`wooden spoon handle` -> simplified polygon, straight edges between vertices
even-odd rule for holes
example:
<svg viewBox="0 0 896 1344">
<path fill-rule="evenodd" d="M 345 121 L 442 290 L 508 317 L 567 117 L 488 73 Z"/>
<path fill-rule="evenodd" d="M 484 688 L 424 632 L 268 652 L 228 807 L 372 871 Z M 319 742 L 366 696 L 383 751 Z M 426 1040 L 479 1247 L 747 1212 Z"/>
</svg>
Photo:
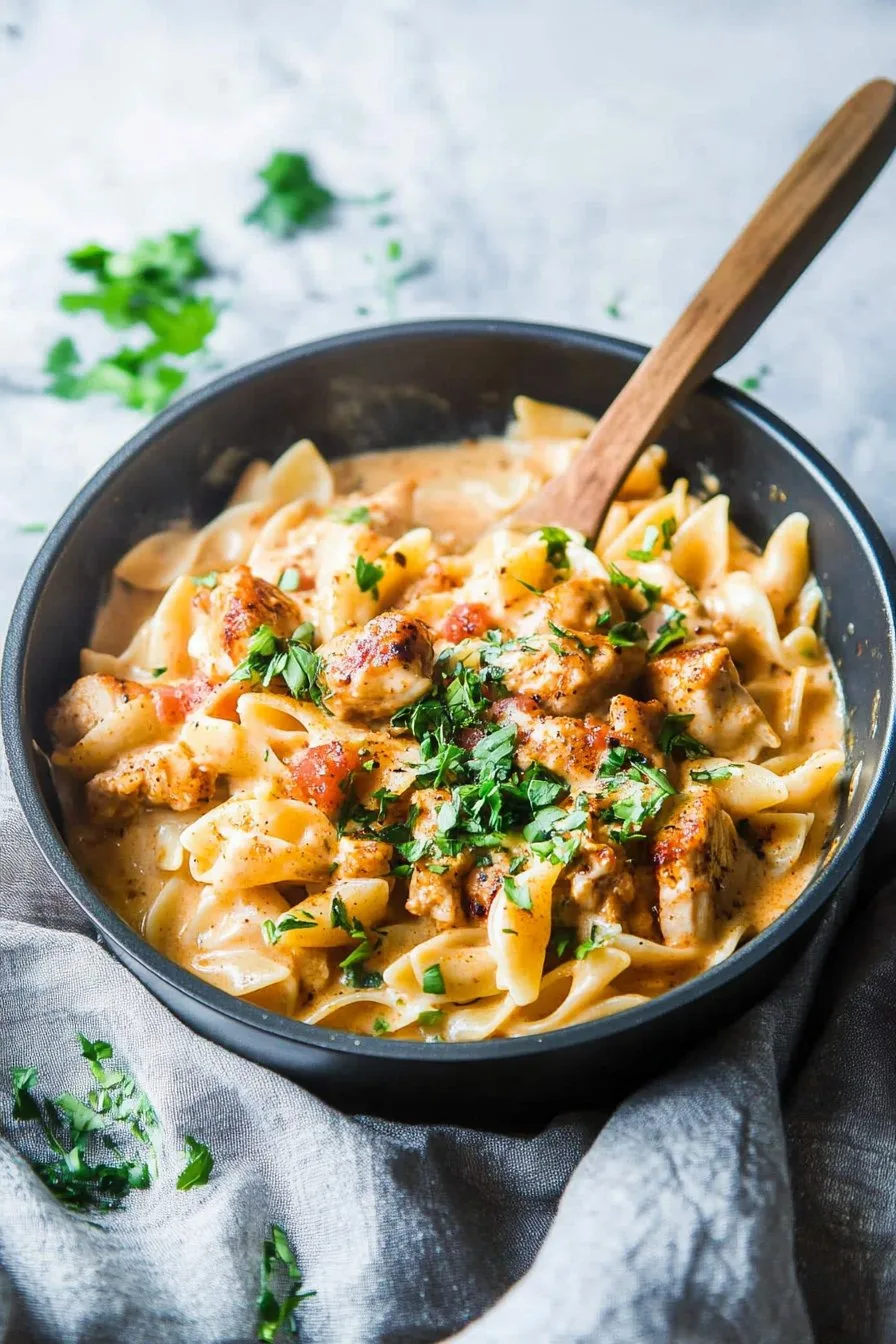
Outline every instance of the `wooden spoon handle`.
<svg viewBox="0 0 896 1344">
<path fill-rule="evenodd" d="M 664 339 L 647 355 L 600 420 L 571 466 L 518 511 L 513 521 L 529 525 L 552 523 L 573 527 L 589 537 L 595 536 L 606 512 L 635 458 L 669 422 L 688 394 L 744 345 L 852 210 L 896 147 L 896 84 L 878 78 L 862 87 L 834 114 L 771 193 Z"/>
</svg>

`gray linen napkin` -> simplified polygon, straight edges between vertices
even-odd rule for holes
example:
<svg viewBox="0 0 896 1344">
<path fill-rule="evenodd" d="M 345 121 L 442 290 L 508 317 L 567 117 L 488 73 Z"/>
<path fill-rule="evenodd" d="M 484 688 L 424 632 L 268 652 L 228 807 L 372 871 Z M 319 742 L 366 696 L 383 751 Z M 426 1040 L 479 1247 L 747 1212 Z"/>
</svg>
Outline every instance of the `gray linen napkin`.
<svg viewBox="0 0 896 1344">
<path fill-rule="evenodd" d="M 0 1088 L 0 1340 L 212 1344 L 253 1339 L 260 1244 L 272 1220 L 288 1230 L 313 1297 L 301 1307 L 301 1339 L 308 1344 L 427 1344 L 450 1336 L 463 1344 L 600 1344 L 870 1343 L 896 1339 L 896 1113 L 894 915 L 886 891 L 843 935 L 844 898 L 830 910 L 805 958 L 771 998 L 668 1075 L 633 1096 L 611 1116 L 564 1116 L 533 1137 L 509 1137 L 444 1126 L 406 1126 L 340 1115 L 300 1088 L 197 1037 L 167 1012 L 97 943 L 81 914 L 43 866 L 5 780 L 0 781 L 0 1070 L 36 1063 L 48 1094 L 85 1088 L 75 1033 L 108 1039 L 155 1103 L 165 1130 L 161 1177 L 115 1213 L 89 1216 L 64 1211 L 22 1158 L 37 1153 L 30 1125 L 13 1124 L 4 1080 Z M 837 965 L 824 969 L 824 1003 L 783 1111 L 778 1086 L 800 1034 L 827 951 L 837 937 Z M 208 1140 L 217 1158 L 210 1184 L 184 1193 L 173 1187 L 184 1134 Z"/>
</svg>

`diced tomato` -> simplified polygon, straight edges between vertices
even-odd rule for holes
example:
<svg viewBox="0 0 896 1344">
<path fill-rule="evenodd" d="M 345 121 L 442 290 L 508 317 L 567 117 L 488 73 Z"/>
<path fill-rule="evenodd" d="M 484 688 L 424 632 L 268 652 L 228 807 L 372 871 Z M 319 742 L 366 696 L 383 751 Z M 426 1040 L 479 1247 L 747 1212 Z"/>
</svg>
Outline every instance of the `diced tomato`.
<svg viewBox="0 0 896 1344">
<path fill-rule="evenodd" d="M 206 700 L 214 688 L 214 684 L 203 675 L 197 675 L 175 685 L 162 685 L 151 688 L 151 694 L 158 718 L 162 723 L 171 724 L 182 722 L 193 709 Z"/>
<path fill-rule="evenodd" d="M 471 751 L 487 734 L 487 730 L 483 727 L 476 725 L 473 725 L 460 729 L 456 736 L 457 744 L 466 750 Z"/>
<path fill-rule="evenodd" d="M 487 606 L 474 602 L 458 604 L 449 611 L 442 625 L 441 632 L 445 639 L 457 643 L 465 638 L 480 637 L 488 630 L 496 627 L 497 623 L 493 618 Z"/>
<path fill-rule="evenodd" d="M 352 774 L 361 764 L 360 754 L 355 748 L 338 742 L 332 742 L 310 747 L 289 767 L 292 778 L 290 797 L 299 801 L 311 803 L 332 817 L 337 815 L 346 797 L 348 783 Z"/>
</svg>

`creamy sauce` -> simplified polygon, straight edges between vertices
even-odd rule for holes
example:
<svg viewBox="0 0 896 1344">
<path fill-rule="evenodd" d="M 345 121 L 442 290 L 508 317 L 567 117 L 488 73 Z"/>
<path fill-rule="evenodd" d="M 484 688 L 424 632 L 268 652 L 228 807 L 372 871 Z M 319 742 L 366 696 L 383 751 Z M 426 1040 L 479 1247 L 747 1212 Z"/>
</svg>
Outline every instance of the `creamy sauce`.
<svg viewBox="0 0 896 1344">
<path fill-rule="evenodd" d="M 166 806 L 147 807 L 113 825 L 99 826 L 85 814 L 79 788 L 64 769 L 59 773 L 70 842 L 77 861 L 117 912 L 170 956 L 198 971 L 197 949 L 204 979 L 280 1012 L 297 1012 L 313 976 L 327 976 L 329 952 L 305 950 L 297 979 L 286 943 L 266 949 L 256 936 L 248 952 L 241 939 L 264 918 L 274 920 L 315 888 L 314 884 L 282 882 L 252 887 L 249 897 L 214 904 L 210 891 L 191 881 L 180 844 L 181 833 L 216 803 L 179 811 Z M 344 509 L 405 479 L 415 481 L 409 526 L 430 528 L 441 551 L 464 553 L 543 481 L 568 446 L 567 440 L 525 442 L 511 437 L 360 455 L 332 465 L 336 492 Z M 808 884 L 819 863 L 837 811 L 840 783 L 831 778 L 806 806 L 792 811 L 812 816 L 800 855 L 785 871 L 775 872 L 758 823 L 749 834 L 738 879 L 720 897 L 716 942 L 664 966 L 632 964 L 614 979 L 613 994 L 653 996 L 683 981 L 780 916 Z M 787 778 L 810 753 L 843 750 L 844 725 L 838 684 L 828 650 L 819 644 L 815 657 L 790 670 L 747 658 L 745 683 L 782 739 L 780 748 L 765 748 L 756 759 Z M 84 670 L 123 673 L 122 651 L 159 607 L 163 592 L 116 579 L 98 619 Z M 380 921 L 390 929 L 389 956 L 379 949 L 368 958 L 368 967 L 381 968 L 437 933 L 437 926 L 424 917 L 410 922 L 394 892 Z M 372 1004 L 332 1015 L 326 1024 L 372 1031 L 378 1009 Z M 731 528 L 732 556 L 744 572 L 759 573 L 762 553 Z M 647 493 L 622 506 L 611 522 L 617 530 L 653 497 Z M 248 528 L 241 558 L 245 559 L 273 508 L 261 508 L 258 524 Z M 393 1002 L 393 1035 L 419 1036 L 419 1027 L 405 1024 Z M 802 686 L 801 709 L 791 723 L 796 677 Z M 184 550 L 193 540 L 181 531 L 170 534 L 173 545 Z M 172 879 L 181 884 L 162 902 L 159 893 Z M 153 741 L 173 742 L 179 730 L 175 727 Z M 546 1009 L 547 997 L 516 1019 Z M 252 990 L 252 975 L 275 979 Z M 152 542 L 160 557 L 165 551 L 164 535 Z M 267 471 L 259 467 L 251 481 L 264 483 Z M 202 553 L 215 554 L 213 538 Z M 141 679 L 130 662 L 127 675 Z M 278 981 L 276 966 L 287 967 Z"/>
</svg>

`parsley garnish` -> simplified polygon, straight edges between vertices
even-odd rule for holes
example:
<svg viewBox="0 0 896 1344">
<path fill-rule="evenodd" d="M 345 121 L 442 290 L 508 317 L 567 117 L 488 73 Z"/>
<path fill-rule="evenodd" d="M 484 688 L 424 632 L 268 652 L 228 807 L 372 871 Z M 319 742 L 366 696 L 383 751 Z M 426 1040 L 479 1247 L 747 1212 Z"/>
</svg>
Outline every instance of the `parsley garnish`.
<svg viewBox="0 0 896 1344">
<path fill-rule="evenodd" d="M 380 1036 L 390 1033 L 390 1027 L 388 1021 L 382 1017 L 376 1017 L 372 1024 L 373 1035 Z"/>
<path fill-rule="evenodd" d="M 521 909 L 528 911 L 532 911 L 532 897 L 525 883 L 517 882 L 512 876 L 505 876 L 503 880 L 503 890 L 508 900 Z"/>
<path fill-rule="evenodd" d="M 772 370 L 768 364 L 762 363 L 757 370 L 755 374 L 745 377 L 739 384 L 742 389 L 748 391 L 760 391 L 766 378 L 771 374 Z"/>
<path fill-rule="evenodd" d="M 213 589 L 217 586 L 218 580 L 218 573 L 215 571 L 211 571 L 203 575 L 192 576 L 191 580 L 195 586 L 205 587 L 209 589 Z"/>
<path fill-rule="evenodd" d="M 631 647 L 640 643 L 646 642 L 648 637 L 645 630 L 635 621 L 616 623 L 607 633 L 608 641 L 615 647 Z"/>
<path fill-rule="evenodd" d="M 154 679 L 159 678 L 167 672 L 167 667 L 163 666 L 152 669 L 152 675 Z"/>
<path fill-rule="evenodd" d="M 379 592 L 378 585 L 385 572 L 384 567 L 368 561 L 363 557 L 359 555 L 355 563 L 354 572 L 357 584 L 361 592 L 370 592 L 374 600 L 379 600 Z"/>
<path fill-rule="evenodd" d="M 298 570 L 294 567 L 289 567 L 283 570 L 278 580 L 278 587 L 285 592 L 292 592 L 297 590 L 300 585 L 300 575 Z"/>
<path fill-rule="evenodd" d="M 300 929 L 317 927 L 315 920 L 306 914 L 298 915 L 288 912 L 279 917 L 276 921 L 269 919 L 264 920 L 262 924 L 262 932 L 264 941 L 270 945 L 276 945 L 286 932 Z"/>
<path fill-rule="evenodd" d="M 257 1318 L 256 1339 L 267 1344 L 272 1344 L 281 1328 L 285 1327 L 291 1335 L 296 1336 L 299 1327 L 294 1313 L 301 1302 L 315 1295 L 314 1291 L 302 1291 L 303 1277 L 297 1263 L 296 1257 L 285 1231 L 279 1225 L 271 1224 L 269 1238 L 264 1240 L 260 1276 L 260 1291 L 257 1300 Z M 271 1287 L 278 1270 L 286 1276 L 286 1291 L 282 1302 L 278 1301 Z"/>
<path fill-rule="evenodd" d="M 38 1124 L 54 1156 L 31 1164 L 42 1181 L 65 1207 L 80 1211 L 117 1209 L 131 1190 L 146 1188 L 157 1174 L 157 1149 L 160 1131 L 156 1112 L 133 1078 L 121 1070 L 106 1068 L 114 1050 L 107 1041 L 91 1041 L 79 1034 L 82 1057 L 88 1062 L 95 1084 L 84 1101 L 67 1091 L 52 1100 L 37 1100 L 32 1090 L 37 1081 L 37 1070 L 32 1067 L 12 1068 L 13 1120 Z M 121 1125 L 138 1144 L 150 1150 L 145 1158 L 125 1158 L 117 1142 L 106 1132 L 116 1125 Z M 119 1160 L 92 1162 L 88 1155 L 89 1146 L 100 1133 L 106 1150 Z"/>
<path fill-rule="evenodd" d="M 333 511 L 331 515 L 339 521 L 345 524 L 365 524 L 371 522 L 371 516 L 369 508 L 363 504 L 343 512 Z"/>
<path fill-rule="evenodd" d="M 48 529 L 48 524 L 43 522 L 21 523 L 17 529 L 19 533 L 28 534 L 32 534 L 45 533 Z"/>
<path fill-rule="evenodd" d="M 673 517 L 667 517 L 661 521 L 660 525 L 663 541 L 663 549 L 667 550 L 671 549 L 672 538 L 677 530 L 677 520 Z"/>
<path fill-rule="evenodd" d="M 685 624 L 686 618 L 684 613 L 678 610 L 673 610 L 668 618 L 660 625 L 656 638 L 648 649 L 648 657 L 655 657 L 666 649 L 687 639 L 689 633 Z"/>
<path fill-rule="evenodd" d="M 649 583 L 643 579 L 627 575 L 611 562 L 609 566 L 609 572 L 611 584 L 624 587 L 630 590 L 639 592 L 644 598 L 650 610 L 662 593 L 662 586 Z"/>
<path fill-rule="evenodd" d="M 314 178 L 307 155 L 277 150 L 258 175 L 266 187 L 265 195 L 245 217 L 245 222 L 257 224 L 281 240 L 291 238 L 302 228 L 325 219 L 334 204 L 335 196 Z"/>
<path fill-rule="evenodd" d="M 539 536 L 545 543 L 547 560 L 554 568 L 564 570 L 568 569 L 570 565 L 566 547 L 573 540 L 569 533 L 560 527 L 546 526 L 540 529 Z"/>
<path fill-rule="evenodd" d="M 381 944 L 381 940 L 371 935 L 357 918 L 350 919 L 343 900 L 337 895 L 331 900 L 331 925 L 335 928 L 341 928 L 357 944 L 339 964 L 343 972 L 342 982 L 353 989 L 379 988 L 384 981 L 380 972 L 367 969 L 364 964 L 367 958 L 374 953 Z"/>
<path fill-rule="evenodd" d="M 82 369 L 80 354 L 70 337 L 63 337 L 49 350 L 44 368 L 51 380 L 46 391 L 66 399 L 80 399 L 92 393 L 110 393 L 132 408 L 154 412 L 162 409 L 188 377 L 186 371 L 163 360 L 168 355 L 183 358 L 201 350 L 217 322 L 218 308 L 211 298 L 196 296 L 195 284 L 210 274 L 210 267 L 199 251 L 199 230 L 182 233 L 172 232 L 157 240 L 142 240 L 131 253 L 116 252 L 93 243 L 71 252 L 66 259 L 72 269 L 92 280 L 93 291 L 64 293 L 59 306 L 69 314 L 95 310 L 111 328 L 121 330 L 143 325 L 151 338 L 139 349 L 124 346 L 114 354 L 100 359 L 92 368 Z"/>
<path fill-rule="evenodd" d="M 445 987 L 440 965 L 437 963 L 425 969 L 421 981 L 423 992 L 428 994 L 439 995 L 445 994 Z"/>
<path fill-rule="evenodd" d="M 208 1147 L 187 1134 L 184 1139 L 186 1164 L 178 1177 L 176 1189 L 187 1190 L 207 1184 L 214 1164 L 214 1158 Z"/>
<path fill-rule="evenodd" d="M 625 790 L 601 813 L 604 821 L 621 823 L 618 827 L 611 827 L 609 832 L 611 840 L 622 844 L 647 837 L 643 825 L 658 815 L 667 797 L 673 796 L 676 792 L 667 774 L 662 770 L 649 764 L 643 754 L 631 748 L 618 746 L 611 749 L 600 767 L 599 777 L 608 780 L 611 790 Z"/>
<path fill-rule="evenodd" d="M 627 556 L 635 561 L 648 562 L 653 560 L 655 547 L 660 535 L 658 527 L 651 525 L 646 528 L 640 549 L 631 549 L 626 552 Z"/>
<path fill-rule="evenodd" d="M 708 782 L 727 779 L 732 777 L 744 768 L 741 764 L 733 762 L 709 768 L 691 769 L 690 778 L 698 782 Z"/>
<path fill-rule="evenodd" d="M 687 759 L 711 755 L 710 750 L 684 730 L 693 718 L 694 714 L 667 714 L 659 733 L 659 748 L 666 755 L 679 752 Z"/>
<path fill-rule="evenodd" d="M 592 923 L 589 936 L 577 945 L 574 955 L 576 960 L 582 960 L 591 952 L 610 944 L 622 930 L 620 925 L 606 923 L 600 919 Z"/>
<path fill-rule="evenodd" d="M 418 1014 L 417 1021 L 421 1027 L 433 1027 L 439 1025 L 444 1015 L 441 1009 L 436 1008 L 423 1010 Z"/>
<path fill-rule="evenodd" d="M 321 707 L 323 701 L 323 693 L 319 681 L 322 659 L 312 650 L 313 628 L 309 623 L 302 623 L 289 639 L 282 639 L 267 625 L 261 625 L 250 638 L 247 655 L 231 675 L 230 680 L 256 682 L 267 688 L 276 676 L 282 676 L 293 698 L 308 700 Z"/>
<path fill-rule="evenodd" d="M 620 306 L 622 300 L 624 296 L 624 291 L 619 291 L 605 306 L 605 311 L 606 315 L 615 320 L 623 320 L 623 315 Z"/>
</svg>

